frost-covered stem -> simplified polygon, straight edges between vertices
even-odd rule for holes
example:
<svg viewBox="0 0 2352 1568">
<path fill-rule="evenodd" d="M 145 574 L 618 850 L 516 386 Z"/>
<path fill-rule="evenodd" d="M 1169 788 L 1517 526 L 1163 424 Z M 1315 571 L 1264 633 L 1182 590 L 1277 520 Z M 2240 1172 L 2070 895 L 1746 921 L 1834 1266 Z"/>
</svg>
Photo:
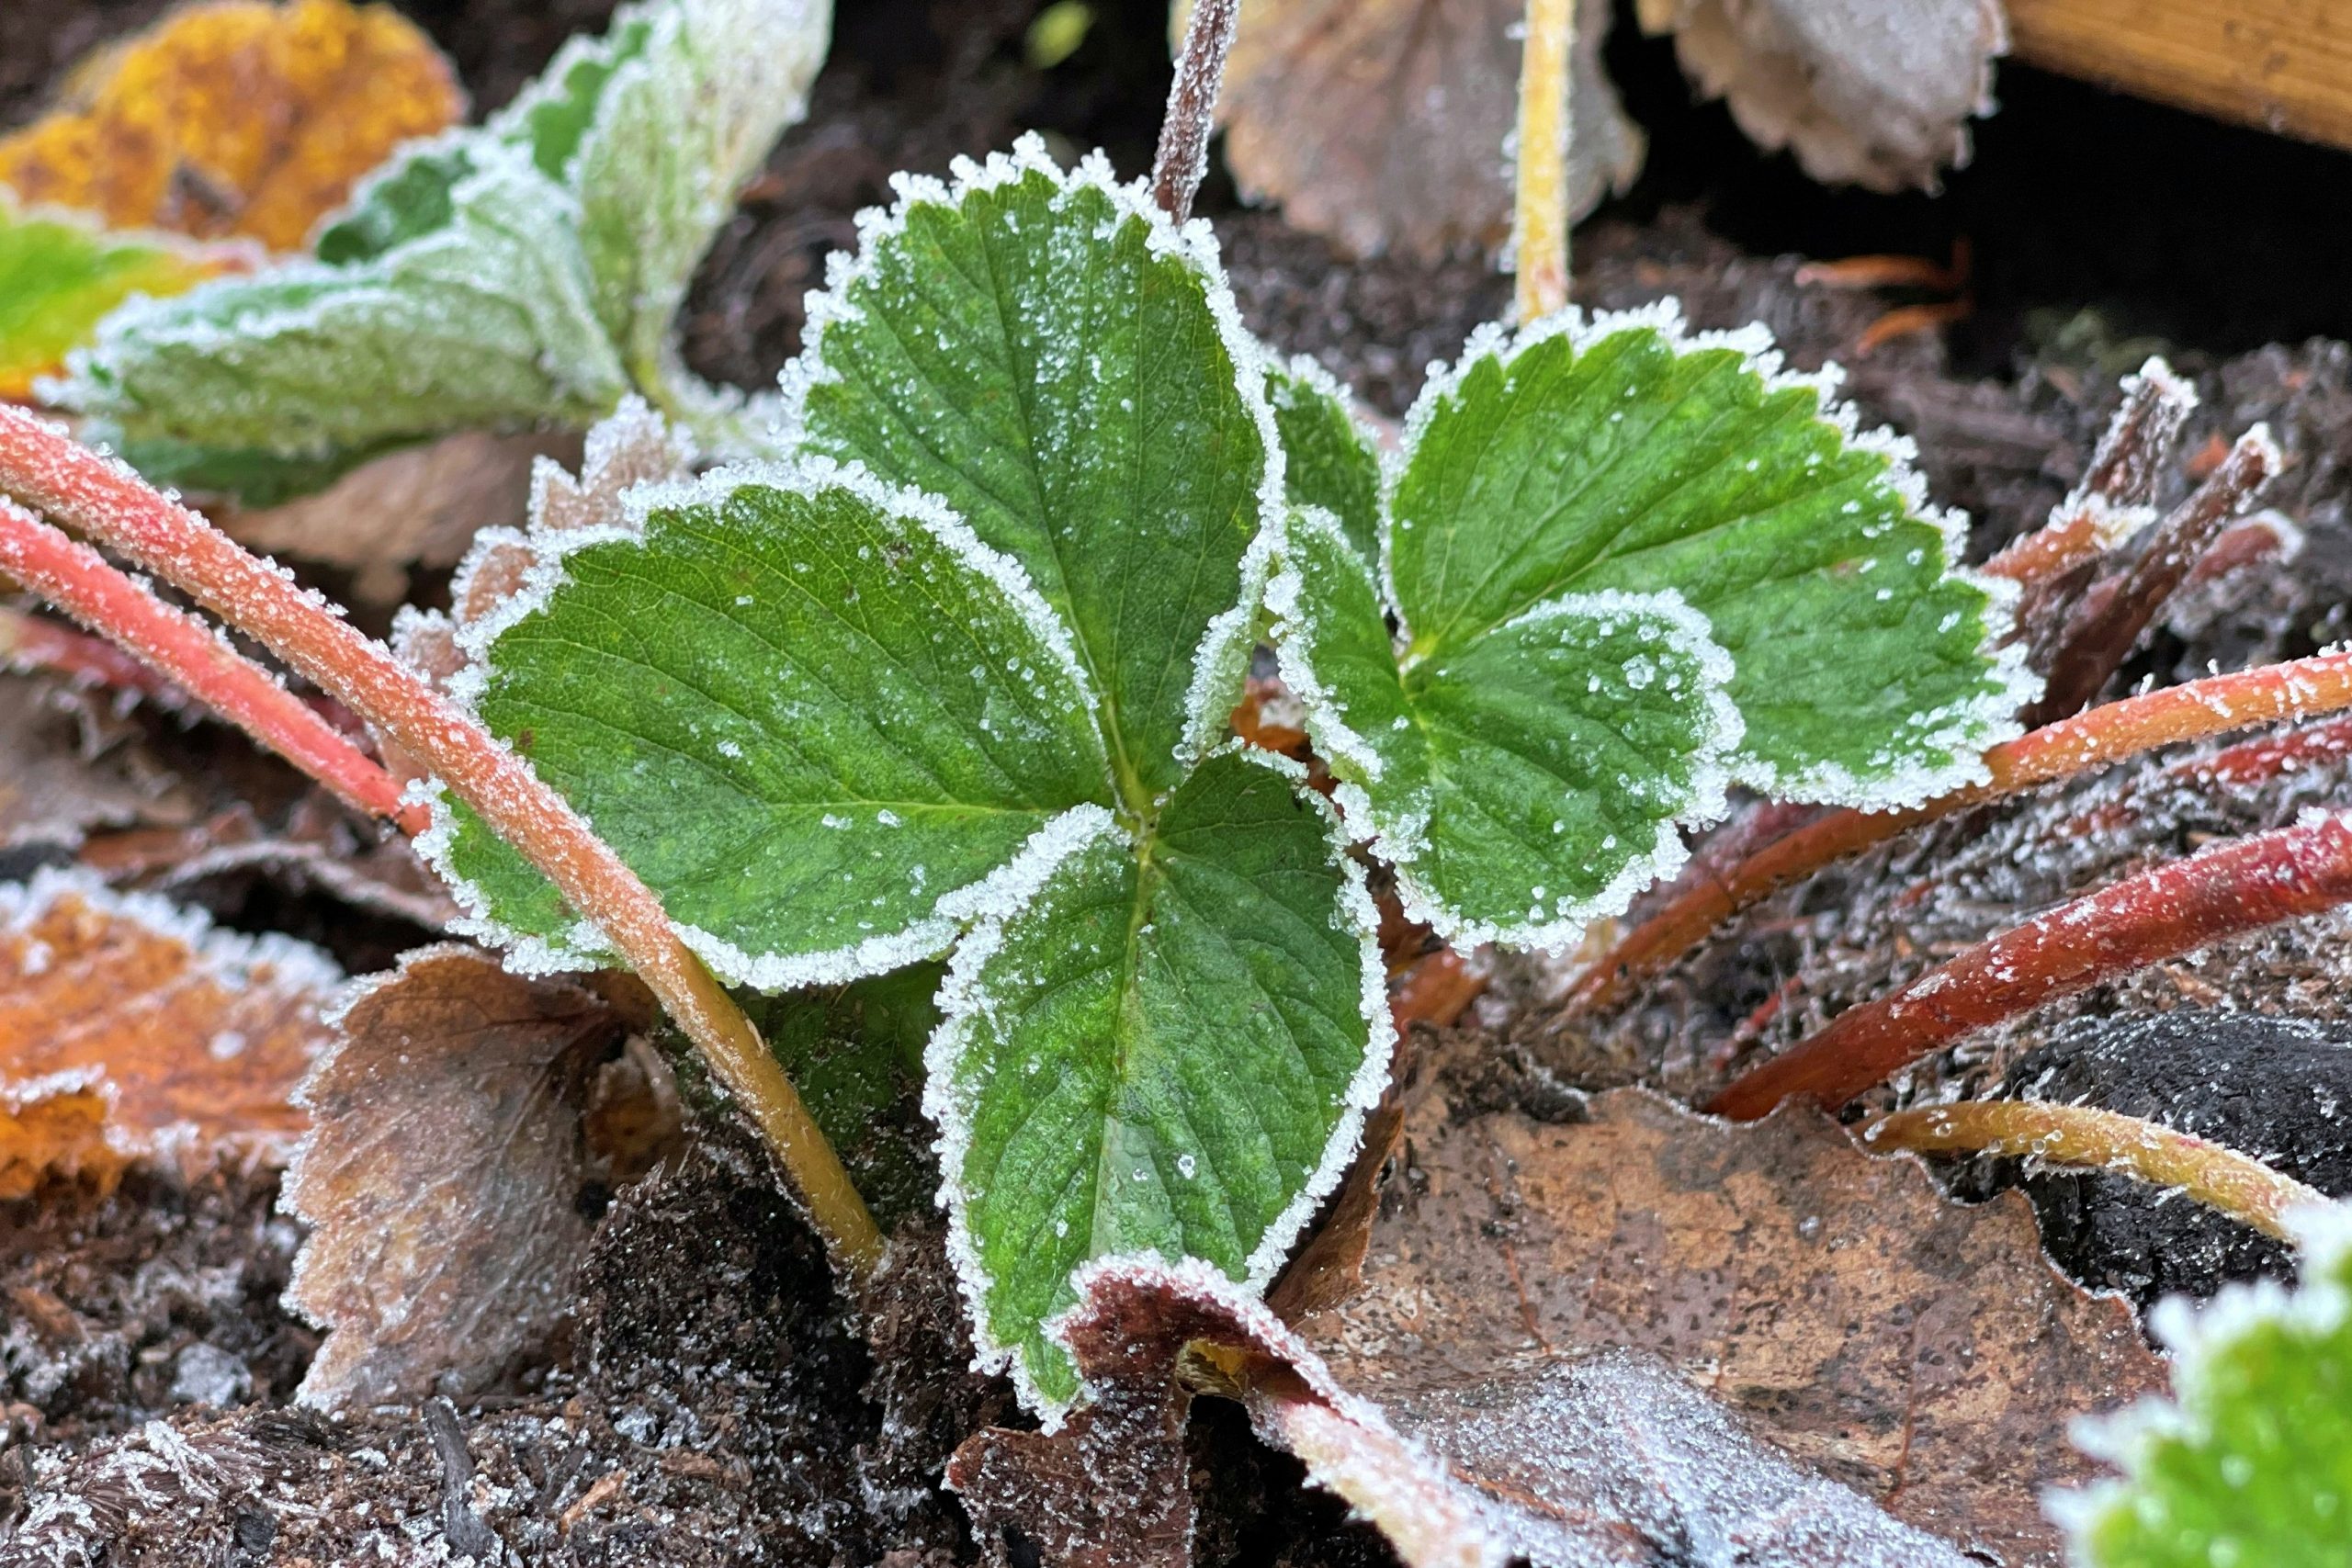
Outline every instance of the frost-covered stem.
<svg viewBox="0 0 2352 1568">
<path fill-rule="evenodd" d="M 235 651 L 210 626 L 165 603 L 97 554 L 12 501 L 0 496 L 0 570 L 83 623 L 118 640 L 163 676 L 233 723 L 363 814 L 391 819 L 413 834 L 427 821 L 422 807 L 401 802 L 400 787 L 387 772 L 258 665 Z"/>
<path fill-rule="evenodd" d="M 2324 1195 L 2247 1156 L 2139 1118 L 2086 1106 L 2015 1100 L 1979 1100 L 1914 1108 L 1892 1113 L 1862 1130 L 1862 1141 L 1872 1149 L 1898 1149 L 1922 1153 L 1979 1153 L 2024 1157 L 2048 1165 L 2111 1171 L 2186 1194 L 2280 1241 L 2295 1240 L 2284 1223 L 2290 1210 L 2328 1201 Z"/>
<path fill-rule="evenodd" d="M 2259 424 L 2240 438 L 2219 467 L 2194 493 L 2158 525 L 2154 536 L 2110 592 L 2084 603 L 2064 631 L 2046 676 L 2044 694 L 2026 714 L 2027 723 L 2043 723 L 2078 712 L 2098 694 L 2166 600 L 2181 585 L 2226 525 L 2251 505 L 2280 467 L 2280 453 Z"/>
<path fill-rule="evenodd" d="M 1155 202 L 1180 225 L 1189 219 L 1194 197 L 1206 172 L 1208 146 L 1214 127 L 1214 116 L 1227 62 L 1238 28 L 1240 0 L 1196 0 L 1187 25 L 1165 111 L 1154 164 L 1152 192 Z"/>
<path fill-rule="evenodd" d="M 837 1156 L 746 1017 L 676 935 L 656 895 L 519 759 L 411 670 L 273 564 L 255 558 L 201 518 L 158 494 L 123 466 L 78 446 L 61 430 L 19 411 L 0 410 L 0 491 L 10 492 L 73 523 L 177 585 L 351 707 L 437 776 L 551 882 L 619 951 L 749 1112 L 794 1183 L 837 1266 L 862 1280 L 878 1259 L 882 1239 Z"/>
<path fill-rule="evenodd" d="M 1642 981 L 1673 964 L 1729 917 L 1834 863 L 1960 809 L 2105 767 L 2166 745 L 2193 741 L 2263 723 L 2315 716 L 2352 706 L 2352 649 L 2339 649 L 2306 659 L 2207 678 L 2104 705 L 1993 748 L 1984 756 L 1990 780 L 1907 811 L 1870 813 L 1844 809 L 1806 824 L 1755 852 L 1728 871 L 1683 891 L 1630 932 L 1580 981 L 1566 1001 L 1572 1012 L 1613 1005 Z"/>
<path fill-rule="evenodd" d="M 44 671 L 62 676 L 79 688 L 97 688 L 133 694 L 174 710 L 186 705 L 187 693 L 115 644 L 16 608 L 0 607 L 0 666 L 19 673 Z"/>
<path fill-rule="evenodd" d="M 2014 540 L 1980 569 L 1986 575 L 2005 578 L 2027 587 L 2041 584 L 2098 558 L 2108 548 L 2097 516 L 2084 510 Z"/>
<path fill-rule="evenodd" d="M 1512 248 L 1516 271 L 1515 308 L 1519 321 L 1529 322 L 1565 308 L 1569 297 L 1568 157 L 1570 132 L 1571 58 L 1576 0 L 1528 0 L 1516 131 L 1516 191 Z"/>
<path fill-rule="evenodd" d="M 1761 1117 L 1785 1100 L 1803 1097 L 1834 1110 L 1912 1062 L 1966 1036 L 2109 978 L 2279 921 L 2318 913 L 2352 900 L 2352 823 L 2338 814 L 2314 814 L 2290 827 L 2225 843 L 2098 890 L 1973 947 L 1890 996 L 1849 1009 L 1816 1033 L 1737 1079 L 1708 1102 L 1708 1111 L 1743 1121 Z"/>
</svg>

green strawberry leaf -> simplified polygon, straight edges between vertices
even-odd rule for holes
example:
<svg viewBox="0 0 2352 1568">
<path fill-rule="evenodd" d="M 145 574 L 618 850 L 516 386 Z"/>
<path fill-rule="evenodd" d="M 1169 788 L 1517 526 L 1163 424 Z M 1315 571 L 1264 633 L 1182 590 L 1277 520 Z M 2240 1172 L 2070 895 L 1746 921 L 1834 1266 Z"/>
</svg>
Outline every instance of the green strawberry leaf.
<svg viewBox="0 0 2352 1568">
<path fill-rule="evenodd" d="M 108 233 L 69 214 L 23 214 L 0 198 L 0 399 L 28 400 L 36 378 L 60 368 L 68 352 L 84 342 L 106 314 L 133 294 L 171 295 L 190 288 L 221 268 L 222 253 L 209 256 L 193 244 L 159 236 Z"/>
<path fill-rule="evenodd" d="M 989 879 L 1068 807 L 1112 798 L 1089 690 L 1063 632 L 1014 563 L 989 551 L 935 503 L 818 462 L 797 469 L 723 470 L 692 485 L 639 489 L 629 500 L 643 533 L 593 529 L 546 536 L 537 588 L 462 635 L 475 662 L 454 688 L 662 897 L 683 937 L 726 982 L 770 990 L 846 980 L 939 953 L 997 892 Z M 535 939 L 526 960 L 539 966 L 595 962 L 605 950 L 519 861 L 460 811 L 421 842 L 488 935 Z"/>
<path fill-rule="evenodd" d="M 1510 338 L 1489 330 L 1474 336 L 1456 369 L 1432 378 L 1408 420 L 1407 456 L 1389 503 L 1387 568 L 1408 639 L 1406 666 L 1454 657 L 1486 634 L 1562 593 L 1676 592 L 1705 617 L 1736 667 L 1730 690 L 1747 726 L 1736 781 L 1782 797 L 1880 807 L 1906 805 L 1983 777 L 1981 751 L 2016 731 L 2015 712 L 2032 686 L 2017 652 L 1989 653 L 2007 632 L 2007 609 L 1985 582 L 1952 570 L 1958 548 L 1906 466 L 1907 443 L 1855 434 L 1850 414 L 1827 404 L 1826 379 L 1783 373 L 1759 330 L 1685 339 L 1670 307 L 1586 321 L 1571 310 Z"/>
<path fill-rule="evenodd" d="M 2200 1309 L 2179 1298 L 2159 1303 L 2151 1322 L 2173 1356 L 2177 1404 L 2144 1404 L 2077 1429 L 2077 1442 L 2126 1472 L 2123 1479 L 2048 1499 L 2051 1511 L 2073 1535 L 2075 1560 L 2086 1568 L 2337 1568 L 2352 1560 L 2352 1212 L 2333 1206 L 2299 1215 L 2304 1249 L 2301 1284 L 2290 1294 L 2274 1283 L 2231 1287 Z"/>
<path fill-rule="evenodd" d="M 1306 704 L 1309 732 L 1339 780 L 1343 808 L 1396 867 L 1405 908 L 1461 944 L 1560 945 L 1593 919 L 1622 911 L 1634 894 L 1682 861 L 1679 823 L 1716 817 L 1742 725 L 1726 692 L 1733 667 L 1702 618 L 1673 594 L 1574 593 L 1540 603 L 1464 645 L 1400 671 L 1370 570 L 1329 514 L 1311 513 L 1293 523 L 1285 570 L 1269 594 L 1281 616 L 1285 675 Z"/>
<path fill-rule="evenodd" d="M 932 1043 L 926 1108 L 939 1124 L 951 1242 L 985 1359 L 1010 1367 L 1030 1402 L 1052 1414 L 1077 1395 L 1077 1374 L 1044 1325 L 1076 1301 L 1069 1276 L 1090 1258 L 1136 1251 L 1205 1260 L 1254 1290 L 1264 1285 L 1352 1152 L 1364 1110 L 1381 1092 L 1392 1037 L 1371 903 L 1329 810 L 1267 753 L 1233 749 L 1212 754 L 1177 788 L 1153 829 L 1137 838 L 1101 809 L 1074 811 L 1038 858 L 1043 879 L 1027 903 L 987 917 L 958 951 L 941 1000 L 947 1020 Z"/>
<path fill-rule="evenodd" d="M 318 463 L 463 428 L 548 421 L 585 425 L 617 402 L 629 385 L 593 309 L 593 285 L 558 192 L 517 155 L 489 162 L 451 187 L 448 222 L 368 261 L 343 268 L 299 263 L 252 276 L 221 279 L 170 299 L 137 299 L 107 318 L 94 344 L 74 356 L 65 403 L 94 417 L 118 445 L 164 444 L 192 457 L 181 471 L 191 483 L 209 477 L 194 455 L 219 454 L 227 471 L 255 455 Z"/>
<path fill-rule="evenodd" d="M 1012 155 L 960 165 L 956 187 L 901 176 L 899 207 L 863 224 L 863 248 L 808 304 L 809 346 L 786 375 L 787 432 L 801 444 L 943 498 L 985 542 L 1019 560 L 1068 624 L 1098 696 L 1122 805 L 1140 816 L 1182 779 L 1187 761 L 1219 736 L 1243 681 L 1263 572 L 1281 523 L 1282 466 L 1254 344 L 1243 332 L 1204 225 L 1179 231 L 1136 188 L 1116 185 L 1097 158 L 1065 173 L 1028 137 Z"/>
<path fill-rule="evenodd" d="M 1377 450 L 1352 411 L 1347 393 L 1333 377 L 1313 359 L 1300 355 L 1284 366 L 1269 367 L 1266 389 L 1285 456 L 1287 498 L 1295 507 L 1317 506 L 1335 516 L 1350 542 L 1368 562 L 1379 559 L 1381 469 Z"/>
</svg>

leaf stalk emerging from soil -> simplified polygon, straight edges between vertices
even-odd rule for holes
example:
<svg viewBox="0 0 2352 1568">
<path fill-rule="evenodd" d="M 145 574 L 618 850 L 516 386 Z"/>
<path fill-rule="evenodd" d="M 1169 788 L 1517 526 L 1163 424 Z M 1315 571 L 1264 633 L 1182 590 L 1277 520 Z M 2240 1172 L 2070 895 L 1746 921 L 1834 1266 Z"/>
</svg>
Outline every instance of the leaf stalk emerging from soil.
<svg viewBox="0 0 2352 1568">
<path fill-rule="evenodd" d="M 1515 309 L 1519 321 L 1529 322 L 1565 308 L 1569 297 L 1568 155 L 1570 132 L 1570 67 L 1575 19 L 1575 0 L 1528 0 L 1516 133 L 1516 194 L 1512 246 L 1516 270 Z"/>
<path fill-rule="evenodd" d="M 2285 1216 L 2294 1209 L 2328 1202 L 2324 1194 L 2245 1155 L 2148 1121 L 2087 1106 L 2015 1100 L 1980 1100 L 1913 1108 L 1889 1114 L 1863 1130 L 1860 1140 L 1872 1150 L 2002 1155 L 2028 1158 L 2048 1165 L 2111 1171 L 2158 1186 L 2175 1189 L 2270 1236 L 2293 1242 Z"/>
<path fill-rule="evenodd" d="M 273 564 L 254 557 L 198 516 L 159 494 L 122 466 L 79 446 L 60 428 L 19 411 L 0 410 L 0 490 L 73 524 L 174 583 L 341 700 L 415 757 L 538 870 L 618 948 L 750 1114 L 794 1184 L 837 1267 L 861 1280 L 879 1258 L 881 1236 L 832 1148 L 743 1013 L 676 935 L 657 896 L 522 761 L 412 671 Z"/>
<path fill-rule="evenodd" d="M 1709 1112 L 1744 1121 L 1760 1118 L 1786 1099 L 1803 1097 L 1834 1110 L 1911 1063 L 1963 1037 L 2108 979 L 2279 921 L 2324 911 L 2352 899 L 2352 822 L 2340 815 L 2313 813 L 2293 826 L 2234 840 L 2125 879 L 1974 946 L 1891 995 L 1848 1010 L 1818 1032 L 1734 1081 L 1707 1104 Z"/>
<path fill-rule="evenodd" d="M 2258 724 L 2313 716 L 2352 707 L 2352 649 L 2336 649 L 2296 660 L 2219 675 L 2110 703 L 2041 728 L 1984 753 L 1990 780 L 1908 811 L 1872 813 L 1843 809 L 1799 828 L 1744 858 L 1725 874 L 1685 890 L 1625 936 L 1570 995 L 1569 1010 L 1588 1010 L 1616 1004 L 1644 980 L 1670 967 L 1731 916 L 1838 862 L 1957 811 L 2120 762 L 2160 747 L 2201 739 Z"/>
<path fill-rule="evenodd" d="M 84 624 L 119 640 L 157 671 L 277 752 L 363 815 L 391 819 L 411 834 L 424 830 L 430 819 L 422 807 L 401 801 L 399 784 L 314 710 L 198 619 L 169 604 L 80 543 L 6 498 L 0 498 L 0 570 L 51 602 Z M 39 637 L 37 625 L 22 635 Z"/>
</svg>

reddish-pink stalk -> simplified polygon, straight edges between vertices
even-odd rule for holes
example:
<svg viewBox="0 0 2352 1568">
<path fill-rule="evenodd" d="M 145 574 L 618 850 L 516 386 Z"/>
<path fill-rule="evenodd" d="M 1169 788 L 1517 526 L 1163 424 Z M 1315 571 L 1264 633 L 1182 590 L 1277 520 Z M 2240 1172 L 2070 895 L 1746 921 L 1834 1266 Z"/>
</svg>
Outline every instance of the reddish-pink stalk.
<svg viewBox="0 0 2352 1568">
<path fill-rule="evenodd" d="M 752 1116 L 787 1172 L 837 1265 L 862 1280 L 878 1259 L 882 1238 L 833 1150 L 745 1016 L 676 935 L 657 897 L 528 766 L 413 671 L 276 566 L 254 557 L 200 517 L 157 493 L 126 468 L 78 446 L 60 429 L 20 411 L 0 408 L 0 489 L 69 522 L 159 574 L 273 651 L 417 758 L 556 886 L 619 950 Z"/>
<path fill-rule="evenodd" d="M 2086 509 L 2012 541 L 1979 570 L 1986 575 L 2005 578 L 2026 587 L 2044 582 L 2098 558 L 2109 548 L 2098 519 Z"/>
<path fill-rule="evenodd" d="M 2228 842 L 2104 887 L 1968 950 L 1890 996 L 1849 1009 L 1811 1037 L 1733 1082 L 1708 1103 L 1709 1111 L 1743 1121 L 1759 1118 L 1786 1099 L 1805 1098 L 1834 1110 L 1914 1061 L 1973 1033 L 2108 979 L 2279 921 L 2324 911 L 2352 899 L 2352 822 L 2329 813 L 2290 827 Z"/>
<path fill-rule="evenodd" d="M 1989 781 L 1906 811 L 1874 813 L 1842 810 L 1811 822 L 1764 846 L 1723 875 L 1690 886 L 1624 936 L 1580 982 L 1566 1002 L 1572 1011 L 1611 1005 L 1682 957 L 1729 917 L 1839 861 L 1959 810 L 2118 762 L 2166 745 L 2196 740 L 2267 722 L 2312 716 L 2352 706 L 2352 650 L 2336 650 L 2306 659 L 2211 677 L 2110 703 L 2041 728 L 1985 752 Z"/>
<path fill-rule="evenodd" d="M 2048 1165 L 2111 1171 L 2177 1190 L 2280 1240 L 2293 1240 L 2285 1222 L 2291 1210 L 2328 1202 L 2324 1195 L 2247 1156 L 2139 1118 L 2086 1106 L 2017 1100 L 1984 1100 L 1917 1107 L 1892 1113 L 1862 1130 L 1861 1140 L 1870 1148 L 1930 1153 L 1983 1153 L 2030 1158 Z"/>
<path fill-rule="evenodd" d="M 121 693 L 175 712 L 192 705 L 211 705 L 112 642 L 17 609 L 0 606 L 0 667 L 24 673 L 41 671 L 61 675 L 78 687 Z M 331 727 L 353 741 L 365 757 L 373 746 L 362 723 L 337 701 L 310 693 L 298 698 Z"/>
<path fill-rule="evenodd" d="M 12 501 L 0 496 L 0 570 L 46 598 L 88 626 L 108 634 L 178 687 L 199 694 L 205 703 L 363 814 L 391 819 L 411 834 L 424 830 L 430 819 L 422 807 L 401 801 L 400 785 L 316 712 L 195 617 L 175 608 L 107 563 L 96 550 L 75 541 Z"/>
</svg>

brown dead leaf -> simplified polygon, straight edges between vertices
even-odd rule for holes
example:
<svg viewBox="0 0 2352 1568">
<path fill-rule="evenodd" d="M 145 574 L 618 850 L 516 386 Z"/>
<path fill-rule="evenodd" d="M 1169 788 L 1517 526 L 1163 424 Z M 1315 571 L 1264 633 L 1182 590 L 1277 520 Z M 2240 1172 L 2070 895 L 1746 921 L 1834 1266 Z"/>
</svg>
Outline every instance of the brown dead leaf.
<svg viewBox="0 0 2352 1568">
<path fill-rule="evenodd" d="M 321 953 L 280 937 L 252 938 L 215 929 L 201 916 L 148 896 L 114 894 L 84 872 L 42 871 L 28 884 L 0 884 L 0 1198 L 26 1197 L 49 1176 L 107 1186 L 133 1160 L 175 1160 L 184 1168 L 223 1155 L 265 1160 L 285 1156 L 306 1123 L 290 1096 L 328 1037 L 320 1013 L 342 976 Z"/>
<path fill-rule="evenodd" d="M 1374 1228 L 1365 1292 L 1301 1327 L 1341 1381 L 1404 1411 L 1416 1390 L 1474 1387 L 1498 1365 L 1612 1348 L 1655 1352 L 1746 1416 L 1791 1454 L 1883 1501 L 1900 1518 L 2011 1563 L 2058 1562 L 2059 1543 L 2036 1506 L 2042 1488 L 2084 1480 L 2087 1465 L 2064 1438 L 2068 1419 L 2164 1387 L 2164 1372 L 2122 1303 L 2081 1292 L 2045 1262 L 2030 1207 L 2018 1193 L 1974 1208 L 1945 1202 L 1916 1162 L 1866 1157 L 1824 1116 L 1793 1110 L 1741 1128 L 1701 1119 L 1638 1090 L 1596 1097 L 1588 1124 L 1546 1125 L 1512 1113 L 1451 1122 L 1441 1098 L 1424 1103 L 1408 1129 L 1413 1177 Z"/>
<path fill-rule="evenodd" d="M 155 227 L 206 238 L 245 235 L 280 251 L 300 250 L 317 220 L 344 203 L 356 178 L 379 164 L 400 143 L 454 124 L 465 108 L 452 69 L 420 29 L 386 5 L 352 6 L 345 0 L 211 0 L 180 9 L 148 32 L 103 51 L 76 68 L 64 103 L 44 118 L 0 141 L 0 179 L 27 201 L 95 211 L 117 227 Z"/>
<path fill-rule="evenodd" d="M 1883 191 L 1938 188 L 1942 169 L 1965 165 L 1970 152 L 1969 118 L 1989 112 L 1993 60 L 2007 50 L 2007 22 L 1996 0 L 1637 0 L 1639 23 L 1652 36 L 1672 32 L 1683 68 L 1706 97 L 1724 97 L 1744 132 L 1766 150 L 1790 149 L 1814 179 Z"/>
<path fill-rule="evenodd" d="M 41 847 L 73 851 L 92 829 L 158 823 L 185 823 L 196 808 L 167 773 L 153 762 L 119 722 L 95 711 L 46 677 L 0 673 L 0 850 Z M 0 641 L 0 667 L 7 663 L 9 649 Z"/>
<path fill-rule="evenodd" d="M 207 514 L 239 542 L 256 551 L 345 568 L 358 574 L 354 595 L 369 604 L 396 604 L 405 596 L 408 567 L 447 568 L 460 560 L 481 528 L 522 524 L 539 458 L 572 460 L 581 449 L 577 434 L 554 432 L 503 434 L 469 430 L 377 457 L 345 473 L 324 491 L 272 507 L 244 510 L 224 502 L 208 504 Z"/>
<path fill-rule="evenodd" d="M 488 953 L 446 944 L 414 952 L 356 997 L 338 1021 L 335 1045 L 300 1090 L 316 1125 L 289 1172 L 285 1204 L 313 1226 L 299 1258 L 288 1300 L 329 1332 L 298 1393 L 303 1404 L 331 1408 L 463 1391 L 541 1338 L 563 1311 L 593 1225 L 579 1199 L 592 1170 L 582 1123 L 599 1066 L 626 1032 L 608 1006 L 575 985 L 509 976 Z"/>
<path fill-rule="evenodd" d="M 1228 163 L 1247 197 L 1281 203 L 1291 224 L 1325 236 L 1359 257 L 1390 249 L 1429 262 L 1461 245 L 1498 249 L 1509 235 L 1513 177 L 1506 144 L 1514 126 L 1524 0 L 1253 0 L 1243 7 L 1218 108 Z M 1579 0 L 1571 95 L 1570 199 L 1573 215 L 1588 213 L 1610 190 L 1624 190 L 1641 166 L 1645 140 L 1624 114 L 1599 60 L 1611 11 L 1607 0 Z"/>
<path fill-rule="evenodd" d="M 1630 1352 L 1505 1362 L 1467 1378 L 1390 1390 L 1386 1409 L 1347 1391 L 1307 1344 L 1206 1267 L 1124 1258 L 1091 1269 L 1064 1331 L 1095 1402 L 1051 1437 L 991 1429 L 967 1443 L 949 1470 L 985 1540 L 1027 1540 L 1042 1562 L 1096 1568 L 1174 1568 L 1184 1562 L 1191 1511 L 1179 1433 L 1186 1399 L 1176 1375 L 1242 1400 L 1261 1438 L 1299 1457 L 1313 1482 L 1337 1493 L 1380 1529 L 1408 1568 L 1495 1568 L 1518 1558 L 1545 1568 L 1682 1564 L 1690 1568 L 1965 1568 L 1965 1558 L 1752 1438 L 1715 1404 L 1656 1359 Z M 1139 1542 L 1125 1525 L 1138 1514 L 1153 1527 Z"/>
</svg>

